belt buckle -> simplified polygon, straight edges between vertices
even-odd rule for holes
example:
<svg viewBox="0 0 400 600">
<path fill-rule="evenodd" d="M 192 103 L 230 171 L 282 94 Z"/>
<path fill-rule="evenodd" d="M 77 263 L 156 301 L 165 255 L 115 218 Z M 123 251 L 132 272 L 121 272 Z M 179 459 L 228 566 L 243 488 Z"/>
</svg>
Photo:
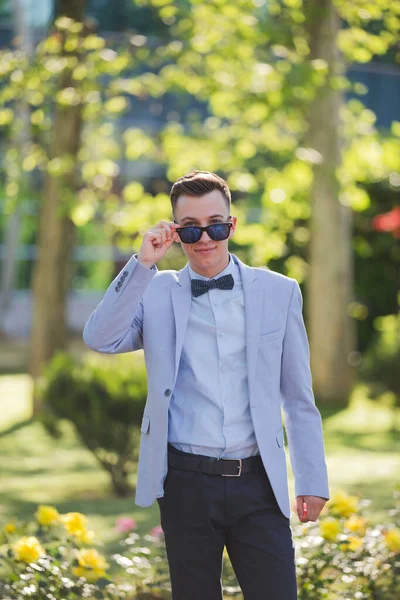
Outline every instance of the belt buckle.
<svg viewBox="0 0 400 600">
<path fill-rule="evenodd" d="M 231 461 L 233 460 L 238 461 L 239 464 L 238 465 L 239 472 L 238 473 L 233 475 L 225 474 L 221 474 L 222 476 L 229 477 L 238 477 L 241 475 L 242 471 L 242 460 L 241 458 L 237 459 L 228 459 L 224 458 L 221 460 L 227 460 Z"/>
</svg>

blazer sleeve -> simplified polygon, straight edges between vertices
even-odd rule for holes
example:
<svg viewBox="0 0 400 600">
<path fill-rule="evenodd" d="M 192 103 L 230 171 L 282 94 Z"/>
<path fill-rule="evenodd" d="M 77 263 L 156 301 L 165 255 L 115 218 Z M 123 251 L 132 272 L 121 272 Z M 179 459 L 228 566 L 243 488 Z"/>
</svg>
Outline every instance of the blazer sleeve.
<svg viewBox="0 0 400 600">
<path fill-rule="evenodd" d="M 302 296 L 298 283 L 294 280 L 289 307 L 286 328 L 283 344 L 280 387 L 287 435 L 290 459 L 295 481 L 295 496 L 306 495 L 313 495 L 329 499 L 329 492 L 327 470 L 325 459 L 321 414 L 315 404 L 312 386 L 312 377 L 310 367 L 310 354 L 308 340 L 302 314 Z"/>
<path fill-rule="evenodd" d="M 83 339 L 86 345 L 93 350 L 104 353 L 122 353 L 141 349 L 143 345 L 143 295 L 157 271 L 156 267 L 149 269 L 138 262 L 135 256 L 132 257 L 107 289 L 103 299 L 90 316 L 84 328 Z"/>
</svg>

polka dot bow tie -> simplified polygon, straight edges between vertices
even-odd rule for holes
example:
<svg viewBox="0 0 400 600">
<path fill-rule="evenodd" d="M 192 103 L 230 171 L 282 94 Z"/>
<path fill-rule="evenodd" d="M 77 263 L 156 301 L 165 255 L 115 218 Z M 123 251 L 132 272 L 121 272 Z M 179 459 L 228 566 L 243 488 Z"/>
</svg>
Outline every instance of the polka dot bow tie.
<svg viewBox="0 0 400 600">
<path fill-rule="evenodd" d="M 210 289 L 217 288 L 223 290 L 231 290 L 234 285 L 234 280 L 232 275 L 228 274 L 221 277 L 217 279 L 204 280 L 198 279 L 192 279 L 191 282 L 192 296 L 197 297 L 205 293 Z"/>
</svg>

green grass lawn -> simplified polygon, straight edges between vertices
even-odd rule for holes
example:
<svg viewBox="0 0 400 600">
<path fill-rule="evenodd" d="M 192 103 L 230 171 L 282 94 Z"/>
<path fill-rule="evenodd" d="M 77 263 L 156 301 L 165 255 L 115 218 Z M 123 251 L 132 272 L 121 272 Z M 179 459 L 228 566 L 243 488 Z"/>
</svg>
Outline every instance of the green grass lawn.
<svg viewBox="0 0 400 600">
<path fill-rule="evenodd" d="M 138 522 L 138 533 L 146 533 L 159 522 L 157 503 L 150 508 L 144 509 L 135 506 L 133 498 L 117 499 L 110 491 L 108 477 L 101 469 L 92 455 L 79 444 L 71 427 L 66 422 L 63 427 L 64 436 L 56 441 L 48 435 L 39 423 L 30 421 L 30 381 L 27 375 L 0 376 L 1 413 L 0 418 L 0 450 L 2 459 L 0 465 L 0 519 L 2 523 L 32 516 L 38 504 L 54 504 L 60 512 L 77 511 L 85 513 L 89 519 L 89 528 L 95 530 L 98 539 L 103 542 L 107 553 L 118 551 L 118 542 L 123 536 L 115 531 L 115 520 L 122 516 L 131 516 Z M 388 395 L 377 401 L 368 400 L 366 388 L 358 387 L 352 397 L 349 407 L 343 410 L 332 407 L 322 407 L 324 432 L 331 491 L 341 488 L 372 500 L 368 511 L 374 523 L 385 519 L 387 510 L 392 507 L 392 494 L 400 478 L 400 409 L 393 409 Z M 293 481 L 290 475 L 291 500 L 293 498 Z"/>
</svg>

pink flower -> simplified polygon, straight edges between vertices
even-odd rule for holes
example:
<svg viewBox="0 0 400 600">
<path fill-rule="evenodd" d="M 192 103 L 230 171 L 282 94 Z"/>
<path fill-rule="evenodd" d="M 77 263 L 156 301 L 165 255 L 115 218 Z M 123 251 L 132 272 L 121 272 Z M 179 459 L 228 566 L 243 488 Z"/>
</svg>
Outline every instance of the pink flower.
<svg viewBox="0 0 400 600">
<path fill-rule="evenodd" d="M 133 519 L 129 517 L 120 517 L 116 522 L 116 530 L 122 533 L 126 533 L 136 529 L 137 525 L 136 521 Z"/>
<path fill-rule="evenodd" d="M 155 527 L 150 531 L 150 535 L 154 537 L 159 537 L 164 533 L 162 528 L 161 525 L 159 525 Z"/>
<path fill-rule="evenodd" d="M 391 232 L 395 238 L 400 239 L 400 206 L 396 206 L 392 211 L 375 216 L 372 220 L 372 227 L 377 231 Z"/>
</svg>

